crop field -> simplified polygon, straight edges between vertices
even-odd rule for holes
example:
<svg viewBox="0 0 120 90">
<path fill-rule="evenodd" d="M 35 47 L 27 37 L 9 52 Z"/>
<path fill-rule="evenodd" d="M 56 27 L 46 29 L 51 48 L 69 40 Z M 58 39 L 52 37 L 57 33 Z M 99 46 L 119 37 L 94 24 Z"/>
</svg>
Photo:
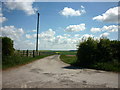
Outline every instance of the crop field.
<svg viewBox="0 0 120 90">
<path fill-rule="evenodd" d="M 41 53 L 53 53 L 63 55 L 76 55 L 77 51 L 75 50 L 63 51 L 59 51 L 47 50 L 40 50 Z"/>
</svg>

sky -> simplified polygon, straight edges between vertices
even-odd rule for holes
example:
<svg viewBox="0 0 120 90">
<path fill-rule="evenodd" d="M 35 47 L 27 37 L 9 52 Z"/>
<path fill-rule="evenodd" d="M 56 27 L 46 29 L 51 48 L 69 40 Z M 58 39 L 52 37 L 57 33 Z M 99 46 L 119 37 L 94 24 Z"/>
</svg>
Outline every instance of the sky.
<svg viewBox="0 0 120 90">
<path fill-rule="evenodd" d="M 111 40 L 117 40 L 118 38 L 118 3 L 116 2 L 33 2 L 36 0 L 29 0 L 32 2 L 19 2 L 22 0 L 12 0 L 8 0 L 12 2 L 3 2 L 0 9 L 0 24 L 1 22 L 0 36 L 6 36 L 11 38 L 14 42 L 14 48 L 17 49 L 24 50 L 22 49 L 34 50 L 36 45 L 36 33 L 37 16 L 36 12 L 37 10 L 40 14 L 39 37 L 39 50 L 76 50 L 78 45 L 83 39 L 87 39 L 89 37 L 93 37 L 93 38 L 98 40 L 103 37 L 108 38 Z"/>
</svg>

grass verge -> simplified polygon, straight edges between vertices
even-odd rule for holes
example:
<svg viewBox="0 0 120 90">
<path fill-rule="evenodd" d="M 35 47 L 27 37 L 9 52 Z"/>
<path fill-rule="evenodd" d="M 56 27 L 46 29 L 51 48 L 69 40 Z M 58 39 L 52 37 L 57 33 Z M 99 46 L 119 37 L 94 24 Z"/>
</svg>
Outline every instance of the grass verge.
<svg viewBox="0 0 120 90">
<path fill-rule="evenodd" d="M 76 63 L 77 58 L 75 57 L 77 56 L 70 56 L 64 55 L 60 55 L 60 59 L 64 62 L 72 65 L 75 63 Z"/>
<path fill-rule="evenodd" d="M 14 67 L 21 65 L 23 65 L 31 62 L 45 57 L 46 57 L 51 55 L 45 55 L 37 56 L 33 58 L 34 57 L 29 57 L 17 55 L 12 55 L 14 56 L 3 56 L 2 63 L 2 68 L 3 70 L 6 69 Z"/>
<path fill-rule="evenodd" d="M 84 67 L 79 65 L 77 62 L 77 57 L 75 56 L 71 56 L 61 55 L 60 58 L 63 62 L 73 65 L 77 67 L 87 68 L 99 70 L 110 71 L 116 72 L 120 72 L 120 63 L 119 63 L 115 62 L 117 63 L 113 62 L 99 62 L 95 64 L 88 67 Z"/>
<path fill-rule="evenodd" d="M 95 63 L 97 64 L 91 66 L 91 68 L 95 68 L 95 69 L 109 71 L 120 72 L 120 63 L 116 63 L 112 62 L 114 63 L 110 62 L 103 62 L 99 63 Z"/>
</svg>

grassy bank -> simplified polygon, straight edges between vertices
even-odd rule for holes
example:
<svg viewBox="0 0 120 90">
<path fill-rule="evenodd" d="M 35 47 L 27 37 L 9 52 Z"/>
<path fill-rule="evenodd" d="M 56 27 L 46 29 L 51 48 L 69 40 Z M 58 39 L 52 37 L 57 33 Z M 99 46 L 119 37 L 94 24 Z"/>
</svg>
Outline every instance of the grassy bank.
<svg viewBox="0 0 120 90">
<path fill-rule="evenodd" d="M 77 65 L 76 60 L 77 62 L 77 57 L 76 56 L 72 56 L 62 55 L 61 54 L 60 58 L 63 62 L 79 67 L 88 68 L 101 70 L 110 71 L 116 72 L 120 72 L 120 63 L 114 62 L 106 62 L 102 63 L 101 61 L 101 63 L 97 63 L 92 65 L 88 67 L 84 67 L 79 65 Z"/>
<path fill-rule="evenodd" d="M 60 58 L 63 62 L 67 63 L 72 65 L 72 64 L 76 63 L 76 58 L 77 60 L 76 56 L 73 56 L 61 55 Z"/>
<path fill-rule="evenodd" d="M 37 56 L 33 58 L 34 57 L 29 57 L 17 55 L 12 55 L 14 56 L 3 56 L 2 63 L 2 68 L 3 70 L 9 68 L 21 65 L 26 64 L 31 62 L 45 57 L 49 56 L 51 55 L 45 55 Z"/>
</svg>

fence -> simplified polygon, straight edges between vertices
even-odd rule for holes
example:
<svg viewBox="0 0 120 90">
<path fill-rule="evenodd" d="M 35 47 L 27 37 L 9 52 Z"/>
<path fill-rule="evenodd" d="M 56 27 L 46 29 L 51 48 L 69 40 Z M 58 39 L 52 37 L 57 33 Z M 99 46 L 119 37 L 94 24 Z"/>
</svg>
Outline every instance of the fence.
<svg viewBox="0 0 120 90">
<path fill-rule="evenodd" d="M 38 52 L 34 50 L 17 50 L 17 53 L 21 55 L 22 56 L 26 56 L 31 57 L 40 56 L 40 52 L 38 50 Z"/>
<path fill-rule="evenodd" d="M 44 52 L 38 51 L 38 52 L 35 50 L 17 50 L 16 52 L 22 56 L 34 57 L 37 56 L 44 55 L 48 55 L 57 54 L 54 52 Z"/>
</svg>

